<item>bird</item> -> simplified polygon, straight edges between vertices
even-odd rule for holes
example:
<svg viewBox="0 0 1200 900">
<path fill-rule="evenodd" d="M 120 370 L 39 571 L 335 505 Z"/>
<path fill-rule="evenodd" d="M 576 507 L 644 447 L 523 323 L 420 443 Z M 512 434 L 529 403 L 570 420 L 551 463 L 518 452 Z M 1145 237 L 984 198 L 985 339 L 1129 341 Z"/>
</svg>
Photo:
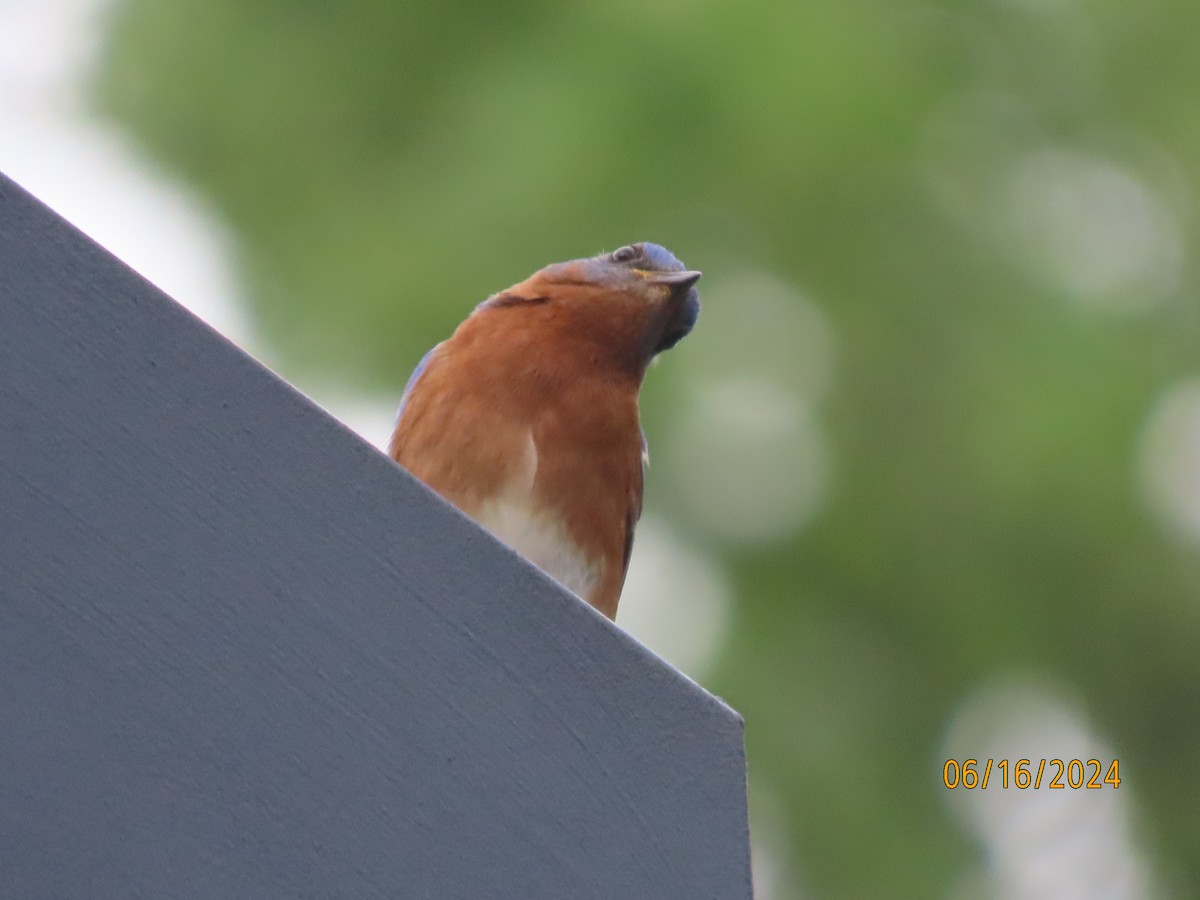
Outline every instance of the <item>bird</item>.
<svg viewBox="0 0 1200 900">
<path fill-rule="evenodd" d="M 698 271 L 688 269 L 669 250 L 657 244 L 642 241 L 596 256 L 552 264 L 480 303 L 449 337 L 427 353 L 416 366 L 403 392 L 388 452 L 392 459 L 499 539 L 608 618 L 615 619 L 643 503 L 644 474 L 649 457 L 638 409 L 639 391 L 650 361 L 689 334 L 699 317 Z"/>
</svg>

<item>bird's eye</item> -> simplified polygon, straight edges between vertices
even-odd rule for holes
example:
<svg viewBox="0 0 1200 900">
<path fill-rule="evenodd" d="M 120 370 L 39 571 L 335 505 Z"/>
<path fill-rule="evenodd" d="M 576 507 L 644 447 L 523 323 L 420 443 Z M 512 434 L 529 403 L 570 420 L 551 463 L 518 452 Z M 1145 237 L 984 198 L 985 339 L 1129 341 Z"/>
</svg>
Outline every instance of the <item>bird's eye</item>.
<svg viewBox="0 0 1200 900">
<path fill-rule="evenodd" d="M 626 263 L 632 261 L 638 257 L 639 251 L 637 247 L 632 245 L 628 245 L 615 250 L 611 255 L 612 261 L 618 263 Z"/>
</svg>

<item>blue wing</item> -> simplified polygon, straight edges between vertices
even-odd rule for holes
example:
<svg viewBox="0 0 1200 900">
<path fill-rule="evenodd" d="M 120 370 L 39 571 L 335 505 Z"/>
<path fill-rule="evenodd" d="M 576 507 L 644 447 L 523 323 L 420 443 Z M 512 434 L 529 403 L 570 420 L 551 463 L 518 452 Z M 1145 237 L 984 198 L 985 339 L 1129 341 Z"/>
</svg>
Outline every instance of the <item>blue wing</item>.
<svg viewBox="0 0 1200 900">
<path fill-rule="evenodd" d="M 442 344 L 439 344 L 427 352 L 421 359 L 410 376 L 403 393 L 396 414 L 396 421 L 398 422 L 404 410 L 406 404 L 415 386 L 424 372 L 430 359 Z"/>
<path fill-rule="evenodd" d="M 649 450 L 644 430 L 639 426 L 641 445 L 641 451 L 640 466 L 637 479 L 630 491 L 626 520 L 626 538 L 624 552 L 624 566 L 626 573 L 630 562 L 636 525 L 640 518 L 643 502 L 644 478 L 645 472 L 649 465 Z"/>
</svg>

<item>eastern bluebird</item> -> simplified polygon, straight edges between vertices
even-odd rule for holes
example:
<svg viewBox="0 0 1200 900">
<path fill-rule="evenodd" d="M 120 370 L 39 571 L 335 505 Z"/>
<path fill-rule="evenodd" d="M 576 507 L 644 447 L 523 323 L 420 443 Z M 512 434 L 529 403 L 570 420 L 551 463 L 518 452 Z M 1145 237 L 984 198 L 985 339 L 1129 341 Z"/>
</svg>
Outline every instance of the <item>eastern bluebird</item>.
<svg viewBox="0 0 1200 900">
<path fill-rule="evenodd" d="M 433 348 L 419 363 L 404 391 L 389 449 L 391 457 L 497 537 L 610 618 L 615 617 L 643 498 L 643 467 L 648 458 L 638 415 L 638 392 L 650 359 L 690 333 L 701 307 L 695 285 L 702 273 L 688 270 L 667 249 L 652 243 L 637 243 L 600 256 L 554 264 L 481 303 L 450 338 Z"/>
</svg>

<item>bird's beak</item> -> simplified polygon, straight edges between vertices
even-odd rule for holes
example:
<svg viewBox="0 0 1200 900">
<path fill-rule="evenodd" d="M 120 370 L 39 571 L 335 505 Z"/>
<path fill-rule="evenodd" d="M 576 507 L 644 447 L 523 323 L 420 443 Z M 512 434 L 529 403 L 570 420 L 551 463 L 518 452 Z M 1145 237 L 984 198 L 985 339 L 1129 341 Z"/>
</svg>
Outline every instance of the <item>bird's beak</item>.
<svg viewBox="0 0 1200 900">
<path fill-rule="evenodd" d="M 653 283 L 668 285 L 680 290 L 686 290 L 695 284 L 703 273 L 694 270 L 673 272 L 667 272 L 644 270 L 635 270 L 639 276 Z"/>
</svg>

